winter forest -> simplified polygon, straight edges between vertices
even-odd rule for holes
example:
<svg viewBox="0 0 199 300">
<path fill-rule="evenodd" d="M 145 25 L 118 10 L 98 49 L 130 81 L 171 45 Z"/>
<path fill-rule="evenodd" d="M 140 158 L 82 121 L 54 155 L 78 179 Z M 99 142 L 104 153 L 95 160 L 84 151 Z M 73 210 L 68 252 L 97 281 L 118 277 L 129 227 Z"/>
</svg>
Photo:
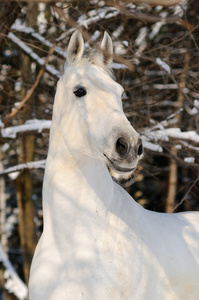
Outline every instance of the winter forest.
<svg viewBox="0 0 199 300">
<path fill-rule="evenodd" d="M 113 174 L 112 175 L 141 205 L 150 210 L 172 213 L 182 211 L 199 210 L 199 46 L 199 0 L 183 0 L 176 5 L 168 6 L 151 5 L 126 1 L 91 0 L 87 1 L 14 1 L 0 0 L 0 162 L 0 299 L 7 300 L 19 299 L 23 300 L 27 299 L 27 288 L 30 266 L 35 247 L 42 231 L 42 184 L 48 145 L 56 83 L 62 74 L 66 58 L 66 46 L 71 35 L 77 28 L 81 28 L 86 43 L 85 48 L 93 47 L 101 41 L 104 31 L 108 32 L 112 38 L 114 46 L 114 61 L 111 66 L 117 80 L 124 88 L 123 105 L 125 114 L 142 137 L 144 148 L 144 156 L 134 174 L 128 178 Z"/>
</svg>

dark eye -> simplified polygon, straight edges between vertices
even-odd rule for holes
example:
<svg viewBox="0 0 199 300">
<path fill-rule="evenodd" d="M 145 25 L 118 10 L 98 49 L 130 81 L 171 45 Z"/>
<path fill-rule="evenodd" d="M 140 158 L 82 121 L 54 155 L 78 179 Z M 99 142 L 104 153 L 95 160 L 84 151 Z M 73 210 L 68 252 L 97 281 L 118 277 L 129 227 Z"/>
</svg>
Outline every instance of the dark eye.
<svg viewBox="0 0 199 300">
<path fill-rule="evenodd" d="M 75 95 L 80 98 L 81 97 L 85 96 L 87 93 L 86 89 L 84 87 L 81 87 L 77 88 L 74 92 Z"/>
</svg>

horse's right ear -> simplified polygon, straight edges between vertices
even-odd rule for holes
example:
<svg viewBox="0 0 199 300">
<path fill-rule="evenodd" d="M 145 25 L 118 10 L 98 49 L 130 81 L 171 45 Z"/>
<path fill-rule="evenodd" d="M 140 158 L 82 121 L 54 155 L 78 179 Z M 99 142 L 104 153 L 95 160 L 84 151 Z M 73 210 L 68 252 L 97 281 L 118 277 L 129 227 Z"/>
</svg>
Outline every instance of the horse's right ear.
<svg viewBox="0 0 199 300">
<path fill-rule="evenodd" d="M 108 33 L 105 30 L 104 35 L 101 43 L 102 55 L 103 63 L 108 66 L 111 64 L 113 57 L 113 45 L 112 40 Z"/>
<path fill-rule="evenodd" d="M 80 31 L 76 30 L 72 35 L 70 39 L 67 51 L 67 59 L 68 63 L 71 63 L 77 60 L 80 60 L 83 54 L 84 50 L 84 41 L 82 35 Z"/>
</svg>

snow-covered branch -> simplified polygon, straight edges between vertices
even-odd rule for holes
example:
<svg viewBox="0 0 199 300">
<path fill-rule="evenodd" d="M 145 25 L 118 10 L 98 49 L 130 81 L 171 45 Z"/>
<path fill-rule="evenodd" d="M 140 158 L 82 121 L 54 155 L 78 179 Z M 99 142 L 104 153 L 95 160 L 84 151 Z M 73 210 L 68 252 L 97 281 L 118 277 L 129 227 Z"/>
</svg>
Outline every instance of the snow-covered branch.
<svg viewBox="0 0 199 300">
<path fill-rule="evenodd" d="M 194 131 L 190 131 L 182 132 L 180 128 L 166 128 L 168 129 L 161 130 L 151 131 L 147 133 L 147 137 L 151 140 L 162 141 L 166 140 L 166 142 L 169 138 L 173 138 L 179 140 L 184 140 L 191 141 L 197 143 L 199 143 L 199 135 Z"/>
<path fill-rule="evenodd" d="M 39 56 L 28 46 L 20 39 L 14 34 L 11 31 L 8 35 L 9 39 L 11 40 L 27 54 L 37 63 L 42 66 L 45 64 L 45 60 L 43 59 Z M 61 73 L 59 71 L 52 67 L 48 64 L 47 64 L 45 68 L 47 72 L 51 74 L 53 76 L 59 79 L 61 77 Z"/>
<path fill-rule="evenodd" d="M 29 35 L 30 35 L 36 39 L 44 45 L 50 48 L 54 47 L 53 46 L 53 43 L 52 43 L 41 35 L 40 33 L 36 32 L 35 31 L 32 27 L 26 27 L 26 26 L 21 24 L 17 19 L 16 22 L 12 25 L 11 30 L 13 30 L 19 32 L 25 33 Z M 53 51 L 62 57 L 66 59 L 66 51 L 60 47 L 58 46 L 56 46 Z"/>
<path fill-rule="evenodd" d="M 54 47 L 52 43 L 46 39 L 40 34 L 36 32 L 33 28 L 29 27 L 25 27 L 25 26 L 16 22 L 12 27 L 11 29 L 16 31 L 18 32 L 22 32 L 28 34 L 29 34 L 36 39 L 46 46 L 50 48 Z M 44 65 L 45 61 L 41 58 L 28 46 L 22 41 L 14 34 L 10 32 L 9 37 L 13 42 L 14 42 L 25 52 L 34 60 L 40 65 Z M 46 70 L 52 75 L 59 79 L 61 77 L 61 73 L 52 67 L 48 64 L 46 66 Z M 54 49 L 54 53 L 58 54 L 62 58 L 66 59 L 67 53 L 67 51 L 58 46 L 57 45 Z M 111 66 L 112 69 L 126 69 L 127 67 L 126 65 L 118 63 L 112 63 Z M 100 35 L 99 31 L 96 31 L 93 36 L 89 39 L 93 42 L 97 40 L 98 39 Z M 91 19 L 84 20 L 82 26 L 85 22 L 85 27 L 94 21 L 91 17 Z M 115 15 L 117 11 L 110 15 L 110 14 L 105 17 L 107 18 Z M 89 47 L 89 42 L 85 43 L 85 48 Z M 72 28 L 71 33 L 75 30 Z M 67 37 L 69 32 L 70 31 L 67 31 Z"/>
<path fill-rule="evenodd" d="M 143 143 L 144 148 L 155 152 L 163 152 L 163 149 L 159 142 L 165 141 L 167 142 L 171 140 L 169 139 L 174 139 L 179 142 L 186 147 L 195 151 L 199 152 L 199 147 L 196 147 L 189 144 L 190 141 L 199 144 L 199 135 L 194 131 L 190 131 L 182 132 L 180 128 L 164 128 L 163 125 L 161 129 L 155 129 L 155 128 L 143 131 L 142 137 Z M 191 163 L 192 161 L 188 159 L 184 161 Z M 179 146 L 180 145 L 175 146 L 178 148 Z"/>
<path fill-rule="evenodd" d="M 95 10 L 95 14 L 89 18 L 84 17 L 86 16 L 81 16 L 78 21 L 78 23 L 79 25 L 84 27 L 84 28 L 88 29 L 88 26 L 94 23 L 96 23 L 103 19 L 109 19 L 114 17 L 120 14 L 120 10 L 112 7 L 105 7 L 107 8 Z"/>
<path fill-rule="evenodd" d="M 5 128 L 1 128 L 1 134 L 3 138 L 10 138 L 15 139 L 18 133 L 26 132 L 31 131 L 38 131 L 38 133 L 40 133 L 45 129 L 50 129 L 51 123 L 53 121 L 49 120 L 43 120 L 33 119 L 27 121 L 22 125 L 14 126 Z"/>
<path fill-rule="evenodd" d="M 15 166 L 7 168 L 0 172 L 0 176 L 7 174 L 14 173 L 14 172 L 18 172 L 24 169 L 37 169 L 42 168 L 40 169 L 45 169 L 46 161 L 47 160 L 39 160 L 41 161 L 36 161 L 30 162 L 19 164 Z"/>
</svg>

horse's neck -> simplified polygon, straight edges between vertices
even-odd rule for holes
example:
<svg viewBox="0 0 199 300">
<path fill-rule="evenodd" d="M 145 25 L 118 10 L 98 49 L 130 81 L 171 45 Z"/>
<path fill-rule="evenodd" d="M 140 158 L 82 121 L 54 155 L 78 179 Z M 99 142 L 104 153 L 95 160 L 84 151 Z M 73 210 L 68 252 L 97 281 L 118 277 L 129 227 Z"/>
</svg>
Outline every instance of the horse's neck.
<svg viewBox="0 0 199 300">
<path fill-rule="evenodd" d="M 77 224 L 84 222 L 85 218 L 89 223 L 89 218 L 93 218 L 96 212 L 100 212 L 101 216 L 106 215 L 113 201 L 114 184 L 104 164 L 88 157 L 83 157 L 79 162 L 74 158 L 64 143 L 62 136 L 57 132 L 54 131 L 53 135 L 50 141 L 49 150 L 44 178 L 43 195 L 44 223 L 44 231 L 46 230 L 50 234 L 55 234 L 58 240 L 62 240 L 66 233 L 72 231 Z"/>
</svg>

